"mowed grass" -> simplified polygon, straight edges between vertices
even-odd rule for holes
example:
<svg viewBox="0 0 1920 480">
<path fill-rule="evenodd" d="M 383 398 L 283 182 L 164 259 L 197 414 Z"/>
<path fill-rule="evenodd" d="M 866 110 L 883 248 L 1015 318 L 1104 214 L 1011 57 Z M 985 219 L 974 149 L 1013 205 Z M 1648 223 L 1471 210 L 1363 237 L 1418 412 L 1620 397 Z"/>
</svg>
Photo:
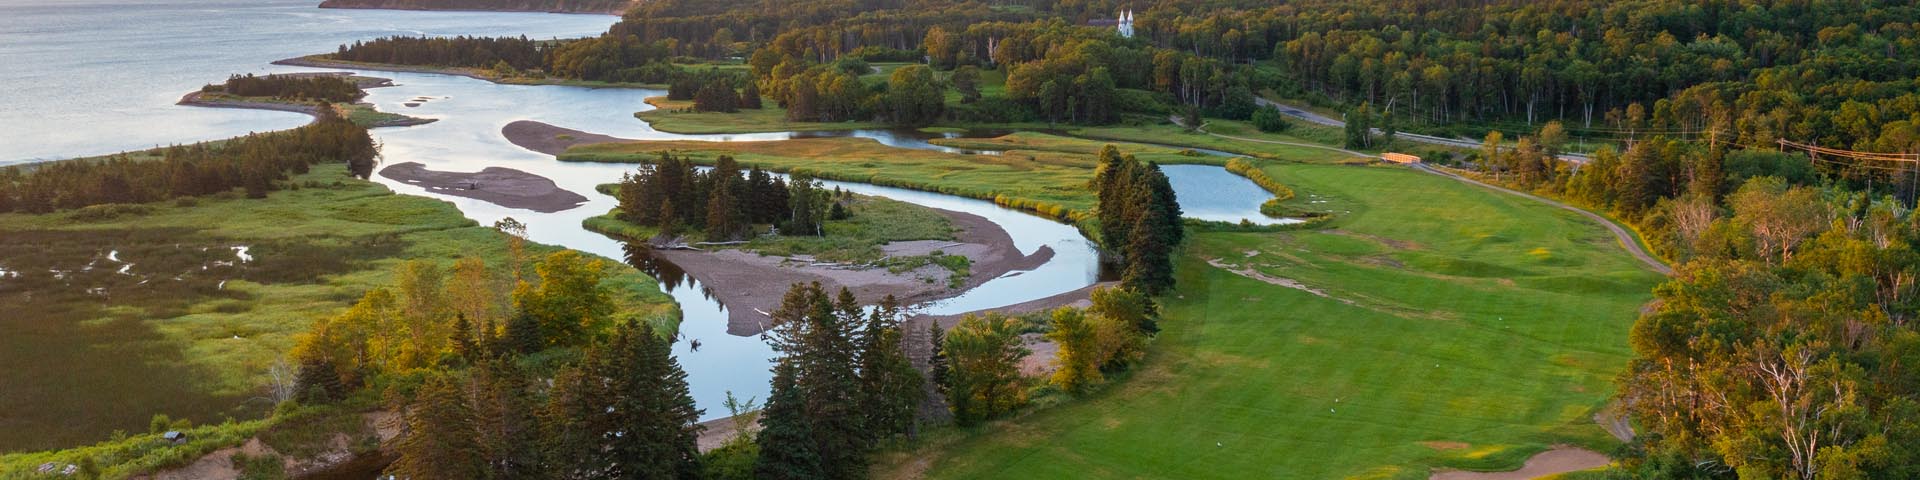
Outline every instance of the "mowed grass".
<svg viewBox="0 0 1920 480">
<path fill-rule="evenodd" d="M 0 281 L 0 309 L 9 312 L 0 329 L 0 413 L 0 425 L 13 434 L 0 438 L 2 452 L 68 447 L 107 439 L 112 431 L 145 432 L 148 418 L 161 413 L 202 424 L 257 417 L 272 406 L 265 396 L 269 370 L 315 320 L 341 312 L 368 289 L 389 284 L 394 266 L 406 259 L 423 259 L 447 265 L 464 256 L 478 256 L 503 273 L 509 252 L 504 234 L 475 224 L 446 201 L 393 194 L 383 186 L 347 177 L 338 166 L 321 166 L 293 181 L 307 186 L 255 200 L 226 196 L 134 206 L 112 206 L 40 215 L 0 214 L 0 268 L 21 272 Z M 621 304 L 636 316 L 671 312 L 672 306 L 650 277 L 612 261 Z M 243 261 L 233 248 L 245 246 L 252 261 Z M 553 250 L 550 246 L 531 246 L 534 256 Z"/>
<path fill-rule="evenodd" d="M 1177 290 L 1163 299 L 1163 330 L 1142 366 L 1107 391 L 973 430 L 939 435 L 914 451 L 893 454 L 879 463 L 883 478 L 921 472 L 932 478 L 1426 478 L 1433 466 L 1491 470 L 1516 469 L 1525 458 L 1555 443 L 1573 443 L 1605 451 L 1615 444 L 1590 418 L 1612 394 L 1611 380 L 1629 357 L 1628 326 L 1658 277 L 1629 258 L 1600 227 L 1559 209 L 1400 168 L 1266 162 L 1262 170 L 1302 194 L 1291 202 L 1340 213 L 1319 229 L 1260 233 L 1197 232 L 1180 248 Z M 1269 283 L 1284 277 L 1325 295 Z M 1259 272 L 1263 280 L 1229 270 Z"/>
<path fill-rule="evenodd" d="M 657 109 L 634 113 L 636 117 L 647 122 L 658 131 L 683 134 L 743 133 L 760 132 L 835 130 L 886 128 L 885 124 L 871 121 L 853 122 L 795 122 L 786 120 L 786 110 L 782 108 L 772 99 L 764 99 L 762 109 L 742 109 L 735 113 L 709 112 L 694 112 L 691 101 L 670 100 L 662 96 L 644 100 Z"/>
</svg>

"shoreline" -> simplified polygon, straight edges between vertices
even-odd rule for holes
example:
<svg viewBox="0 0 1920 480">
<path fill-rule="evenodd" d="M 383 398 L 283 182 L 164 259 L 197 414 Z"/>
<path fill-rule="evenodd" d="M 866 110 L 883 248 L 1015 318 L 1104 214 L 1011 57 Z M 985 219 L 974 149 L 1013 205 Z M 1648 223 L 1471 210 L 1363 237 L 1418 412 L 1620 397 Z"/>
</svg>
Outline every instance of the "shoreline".
<svg viewBox="0 0 1920 480">
<path fill-rule="evenodd" d="M 558 187 L 551 179 L 516 169 L 500 167 L 488 167 L 477 172 L 456 172 L 428 170 L 424 164 L 416 162 L 404 162 L 382 168 L 378 174 L 382 177 L 427 189 L 427 193 L 475 199 L 509 208 L 522 209 L 543 213 L 551 213 L 573 209 L 585 204 L 589 199 L 583 195 Z"/>
<path fill-rule="evenodd" d="M 471 8 L 439 8 L 424 6 L 391 6 L 380 0 L 370 0 L 362 2 L 351 0 L 324 0 L 316 7 L 323 9 L 384 10 L 446 12 L 495 12 L 518 13 L 538 13 L 580 15 L 597 15 L 620 16 L 628 9 L 637 6 L 638 2 L 628 2 L 620 11 L 586 10 L 571 10 L 563 8 L 542 9 L 476 6 Z"/>
<path fill-rule="evenodd" d="M 504 85 L 538 85 L 571 86 L 585 88 L 617 88 L 666 90 L 666 85 L 597 82 L 581 80 L 555 79 L 528 79 L 524 81 L 515 81 L 481 74 L 479 69 L 463 67 L 441 67 L 358 62 L 317 58 L 327 54 L 314 54 L 272 61 L 273 65 L 350 70 L 362 70 L 459 76 Z"/>
<path fill-rule="evenodd" d="M 897 273 L 882 267 L 857 267 L 811 264 L 808 257 L 781 257 L 734 249 L 704 251 L 684 250 L 654 250 L 651 255 L 672 263 L 701 284 L 728 312 L 728 335 L 750 336 L 762 333 L 769 327 L 767 314 L 778 308 L 783 294 L 792 284 L 817 282 L 830 291 L 844 287 L 867 303 L 875 303 L 890 294 L 904 307 L 958 296 L 1002 275 L 1018 271 L 1030 271 L 1051 260 L 1055 252 L 1045 245 L 1031 254 L 1022 254 L 1012 241 L 1012 236 L 997 224 L 975 214 L 933 208 L 951 221 L 956 230 L 955 240 L 892 242 L 881 248 L 904 255 L 925 254 L 924 250 L 946 250 L 970 259 L 966 282 L 955 285 L 945 281 L 953 272 L 933 264 Z"/>
<path fill-rule="evenodd" d="M 288 102 L 256 101 L 223 99 L 211 100 L 202 98 L 207 92 L 196 90 L 183 95 L 175 104 L 195 107 L 263 110 L 305 114 L 318 120 L 319 116 L 319 106 L 315 104 Z M 347 105 L 362 106 L 371 111 L 399 116 L 397 118 L 375 122 L 364 127 L 370 129 L 388 127 L 397 127 L 421 125 L 435 122 L 439 119 L 414 117 L 395 113 L 381 112 L 371 103 L 355 102 Z M 358 87 L 364 89 L 387 87 L 394 85 L 391 79 L 372 77 L 358 77 L 353 79 Z M 348 72 L 297 72 L 299 73 L 273 74 L 268 76 L 306 77 L 317 76 L 336 76 L 355 77 Z M 335 109 L 344 117 L 348 117 L 350 112 L 338 111 L 342 109 L 337 103 Z"/>
</svg>

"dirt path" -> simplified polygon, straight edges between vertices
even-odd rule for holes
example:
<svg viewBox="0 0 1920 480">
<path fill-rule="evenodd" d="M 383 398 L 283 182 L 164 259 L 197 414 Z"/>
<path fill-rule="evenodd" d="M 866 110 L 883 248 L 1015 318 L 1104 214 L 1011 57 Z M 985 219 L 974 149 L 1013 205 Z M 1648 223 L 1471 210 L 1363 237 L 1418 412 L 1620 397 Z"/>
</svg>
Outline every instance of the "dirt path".
<svg viewBox="0 0 1920 480">
<path fill-rule="evenodd" d="M 1440 471 L 1430 475 L 1429 480 L 1529 480 L 1541 477 L 1571 472 L 1601 468 L 1610 464 L 1611 460 L 1605 455 L 1586 449 L 1564 445 L 1559 445 L 1547 451 L 1537 454 L 1526 461 L 1521 469 L 1504 472 Z"/>
<path fill-rule="evenodd" d="M 1531 194 L 1486 183 L 1435 167 L 1424 164 L 1412 164 L 1415 169 L 1496 191 L 1531 199 L 1552 206 L 1573 212 L 1599 223 L 1613 234 L 1618 242 L 1628 253 L 1648 266 L 1652 270 L 1663 275 L 1672 275 L 1673 269 L 1646 252 L 1636 240 L 1633 234 L 1605 217 L 1567 204 Z"/>
</svg>

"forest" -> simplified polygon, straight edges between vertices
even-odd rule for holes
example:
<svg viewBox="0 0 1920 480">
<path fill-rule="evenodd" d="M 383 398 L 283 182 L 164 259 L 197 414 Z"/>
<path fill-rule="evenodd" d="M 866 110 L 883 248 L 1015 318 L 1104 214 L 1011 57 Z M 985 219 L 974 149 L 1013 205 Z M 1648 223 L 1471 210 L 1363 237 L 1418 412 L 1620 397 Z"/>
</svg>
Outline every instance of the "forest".
<svg viewBox="0 0 1920 480">
<path fill-rule="evenodd" d="M 704 232 L 708 241 L 725 242 L 747 238 L 755 224 L 770 225 L 781 235 L 821 236 L 824 221 L 845 219 L 852 215 L 844 203 L 852 198 L 848 192 L 824 189 L 817 181 L 801 176 L 789 182 L 754 166 L 744 173 L 730 156 L 720 156 L 711 170 L 699 171 L 689 159 L 662 152 L 659 160 L 624 176 L 616 191 L 618 219 L 643 226 L 657 227 L 663 240 L 670 240 L 680 236 L 685 226 Z"/>
<path fill-rule="evenodd" d="M 335 114 L 333 109 L 323 104 L 316 122 L 287 131 L 253 134 L 225 141 L 166 147 L 141 154 L 142 159 L 126 154 L 14 166 L 0 169 L 0 212 L 44 213 L 107 204 L 128 204 L 216 194 L 242 188 L 247 196 L 257 198 L 290 185 L 281 184 L 291 174 L 304 173 L 318 164 L 341 164 L 356 176 L 364 178 L 371 174 L 379 153 L 367 130 Z"/>
<path fill-rule="evenodd" d="M 272 75 L 258 76 L 247 74 L 232 76 L 222 84 L 211 84 L 202 88 L 202 92 L 221 92 L 244 97 L 270 97 L 278 99 L 296 101 L 322 101 L 332 103 L 352 103 L 366 95 L 351 79 L 332 75 Z"/>
</svg>

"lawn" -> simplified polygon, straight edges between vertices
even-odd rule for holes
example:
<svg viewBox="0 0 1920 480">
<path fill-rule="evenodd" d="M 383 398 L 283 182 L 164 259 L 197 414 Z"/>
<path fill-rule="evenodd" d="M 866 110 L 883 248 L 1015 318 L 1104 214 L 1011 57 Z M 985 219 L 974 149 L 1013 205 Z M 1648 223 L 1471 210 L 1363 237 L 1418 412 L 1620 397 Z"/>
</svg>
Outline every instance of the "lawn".
<svg viewBox="0 0 1920 480">
<path fill-rule="evenodd" d="M 0 214 L 0 268 L 22 272 L 0 283 L 0 309 L 13 313 L 0 326 L 0 393 L 0 422 L 11 434 L 0 438 L 0 452 L 68 447 L 103 440 L 116 431 L 145 432 L 149 416 L 160 413 L 206 425 L 226 418 L 255 419 L 272 407 L 263 397 L 269 369 L 315 320 L 341 312 L 369 288 L 389 283 L 394 265 L 411 258 L 448 263 L 465 256 L 479 256 L 498 268 L 507 264 L 507 240 L 502 234 L 469 221 L 449 202 L 394 194 L 379 185 L 347 177 L 337 165 L 325 165 L 292 180 L 303 188 L 277 192 L 259 200 L 223 196 L 131 206 L 104 206 L 42 215 Z M 615 261 L 619 302 L 633 314 L 670 313 L 674 307 L 652 279 Z M 537 245 L 529 250 L 538 255 L 554 248 Z"/>
<path fill-rule="evenodd" d="M 1572 443 L 1606 451 L 1616 443 L 1590 419 L 1612 394 L 1611 380 L 1628 358 L 1627 330 L 1657 277 L 1622 252 L 1604 230 L 1570 213 L 1524 199 L 1494 193 L 1402 168 L 1266 162 L 1261 169 L 1301 194 L 1289 203 L 1342 212 L 1319 229 L 1266 233 L 1199 232 L 1181 247 L 1177 291 L 1162 299 L 1166 318 L 1147 361 L 1118 385 L 1084 399 L 990 424 L 978 430 L 941 433 L 916 450 L 891 454 L 878 464 L 884 478 L 921 470 L 930 478 L 1425 478 L 1433 465 L 1492 470 L 1517 468 L 1524 458 L 1554 443 Z M 1284 277 L 1322 294 L 1270 283 Z"/>
</svg>

